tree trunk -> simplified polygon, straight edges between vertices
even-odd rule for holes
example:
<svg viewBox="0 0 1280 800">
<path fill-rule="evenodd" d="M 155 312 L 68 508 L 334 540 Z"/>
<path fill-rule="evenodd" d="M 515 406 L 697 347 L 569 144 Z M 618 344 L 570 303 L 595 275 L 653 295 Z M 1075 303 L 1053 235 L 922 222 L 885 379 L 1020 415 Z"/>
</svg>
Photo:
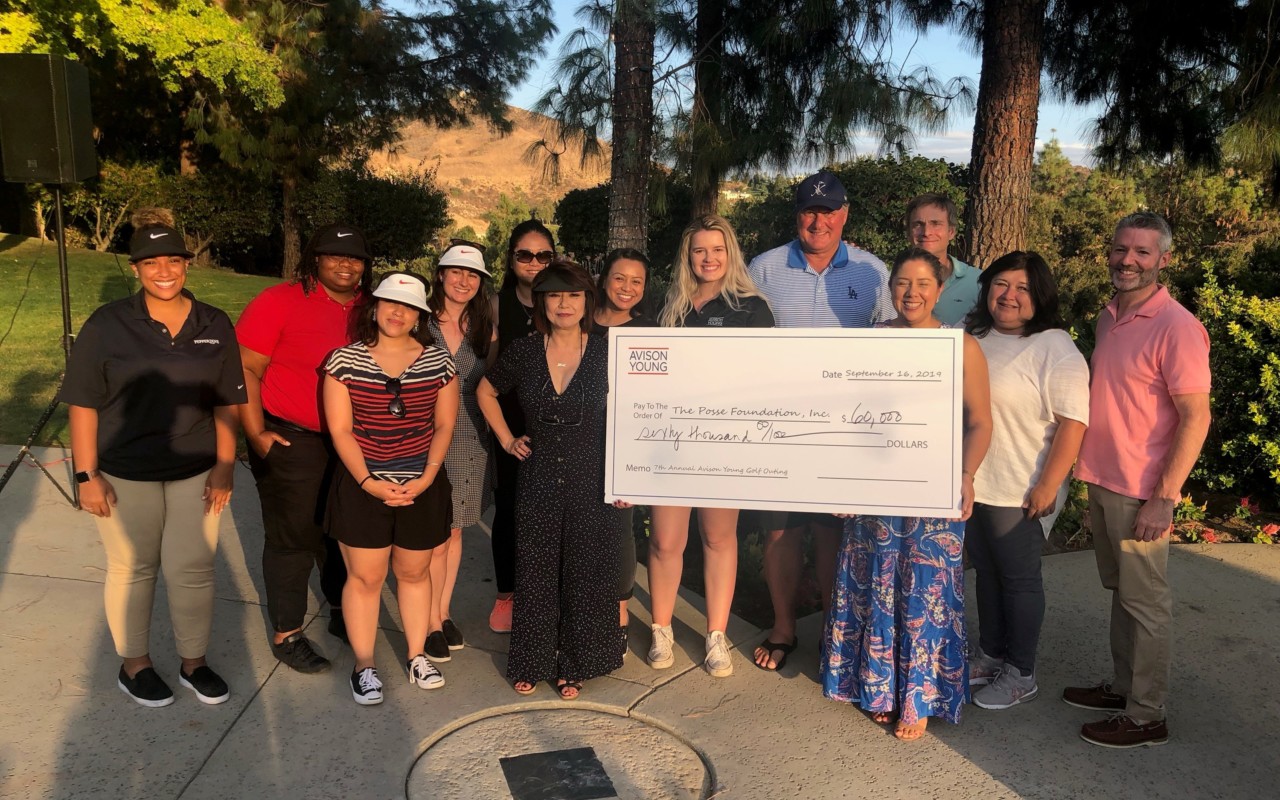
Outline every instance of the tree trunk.
<svg viewBox="0 0 1280 800">
<path fill-rule="evenodd" d="M 618 0 L 613 29 L 615 53 L 615 70 L 612 103 L 612 145 L 608 248 L 631 247 L 644 251 L 648 248 L 649 220 L 649 186 L 652 161 L 654 30 L 651 2 L 647 0 Z"/>
<path fill-rule="evenodd" d="M 198 173 L 197 158 L 197 146 L 193 138 L 184 136 L 181 141 L 179 147 L 179 171 L 181 176 L 193 176 Z"/>
<path fill-rule="evenodd" d="M 1047 0 L 987 0 L 984 20 L 982 62 L 972 148 L 971 177 L 965 211 L 965 261 L 983 269 L 1000 255 L 1024 248 L 1030 202 L 1042 61 L 1043 34 Z"/>
<path fill-rule="evenodd" d="M 695 83 L 691 114 L 692 160 L 691 169 L 692 213 L 694 218 L 717 213 L 720 184 L 723 174 L 724 159 L 722 67 L 725 15 L 725 0 L 698 0 L 694 48 L 699 54 L 695 66 Z"/>
<path fill-rule="evenodd" d="M 282 179 L 282 207 L 283 253 L 282 277 L 288 280 L 296 278 L 301 259 L 301 245 L 300 222 L 296 205 L 297 193 L 297 177 L 287 171 Z"/>
</svg>

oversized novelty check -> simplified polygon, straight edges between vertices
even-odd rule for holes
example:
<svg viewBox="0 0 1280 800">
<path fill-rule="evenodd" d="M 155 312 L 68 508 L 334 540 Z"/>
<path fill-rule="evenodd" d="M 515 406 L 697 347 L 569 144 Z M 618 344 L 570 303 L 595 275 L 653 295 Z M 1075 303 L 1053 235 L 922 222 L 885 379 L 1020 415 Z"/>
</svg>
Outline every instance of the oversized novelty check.
<svg viewBox="0 0 1280 800">
<path fill-rule="evenodd" d="M 614 328 L 610 330 L 610 385 L 607 432 L 606 500 L 646 504 L 939 517 L 953 516 L 960 504 L 962 411 L 962 332 L 957 330 L 715 329 Z"/>
</svg>

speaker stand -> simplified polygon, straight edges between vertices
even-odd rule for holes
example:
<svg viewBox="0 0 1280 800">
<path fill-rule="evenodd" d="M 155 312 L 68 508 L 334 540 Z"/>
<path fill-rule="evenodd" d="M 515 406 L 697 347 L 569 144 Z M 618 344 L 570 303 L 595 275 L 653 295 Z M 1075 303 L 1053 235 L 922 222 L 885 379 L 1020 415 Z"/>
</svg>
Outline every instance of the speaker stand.
<svg viewBox="0 0 1280 800">
<path fill-rule="evenodd" d="M 57 241 L 63 331 L 62 342 L 64 353 L 64 363 L 69 361 L 72 343 L 69 277 L 63 215 L 62 189 L 60 185 L 55 184 L 50 186 L 54 196 L 55 226 Z M 70 494 L 64 487 L 31 452 L 31 447 L 54 414 L 59 404 L 55 396 L 38 421 L 18 454 L 0 478 L 0 493 L 4 490 L 20 463 L 27 458 L 49 479 L 72 506 L 79 508 L 78 495 L 78 484 L 72 481 Z M 65 371 L 58 380 L 58 392 L 65 378 Z"/>
</svg>

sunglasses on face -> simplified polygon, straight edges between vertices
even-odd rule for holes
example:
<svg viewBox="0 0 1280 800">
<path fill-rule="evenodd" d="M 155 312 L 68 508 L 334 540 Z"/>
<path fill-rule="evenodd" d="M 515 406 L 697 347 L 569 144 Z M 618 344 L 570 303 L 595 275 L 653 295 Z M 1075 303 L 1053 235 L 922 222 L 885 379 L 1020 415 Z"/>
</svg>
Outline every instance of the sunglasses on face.
<svg viewBox="0 0 1280 800">
<path fill-rule="evenodd" d="M 546 250 L 535 252 L 523 249 L 519 249 L 514 252 L 514 257 L 517 262 L 524 263 L 530 263 L 535 260 L 539 263 L 545 265 L 550 263 L 556 254 L 551 250 Z"/>
<path fill-rule="evenodd" d="M 397 418 L 405 418 L 407 411 L 404 401 L 401 397 L 402 385 L 400 379 L 396 378 L 389 378 L 386 382 L 384 388 L 394 395 L 389 402 L 387 409 L 390 414 Z"/>
</svg>

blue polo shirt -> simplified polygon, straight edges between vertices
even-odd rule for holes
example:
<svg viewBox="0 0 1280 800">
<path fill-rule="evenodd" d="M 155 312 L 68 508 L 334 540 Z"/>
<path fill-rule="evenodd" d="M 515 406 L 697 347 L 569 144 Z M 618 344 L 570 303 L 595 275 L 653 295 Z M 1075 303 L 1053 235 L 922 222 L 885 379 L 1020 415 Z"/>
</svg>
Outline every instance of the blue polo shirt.
<svg viewBox="0 0 1280 800">
<path fill-rule="evenodd" d="M 942 292 L 933 312 L 934 316 L 948 326 L 954 326 L 961 322 L 976 303 L 980 292 L 980 285 L 978 280 L 981 270 L 952 257 L 952 274 L 944 284 Z"/>
<path fill-rule="evenodd" d="M 826 268 L 819 272 L 810 267 L 798 241 L 769 250 L 753 259 L 748 268 L 753 281 L 769 302 L 777 327 L 798 327 L 807 328 L 830 327 L 864 328 L 896 317 L 888 288 L 888 271 L 884 263 L 871 254 L 842 243 Z"/>
</svg>

